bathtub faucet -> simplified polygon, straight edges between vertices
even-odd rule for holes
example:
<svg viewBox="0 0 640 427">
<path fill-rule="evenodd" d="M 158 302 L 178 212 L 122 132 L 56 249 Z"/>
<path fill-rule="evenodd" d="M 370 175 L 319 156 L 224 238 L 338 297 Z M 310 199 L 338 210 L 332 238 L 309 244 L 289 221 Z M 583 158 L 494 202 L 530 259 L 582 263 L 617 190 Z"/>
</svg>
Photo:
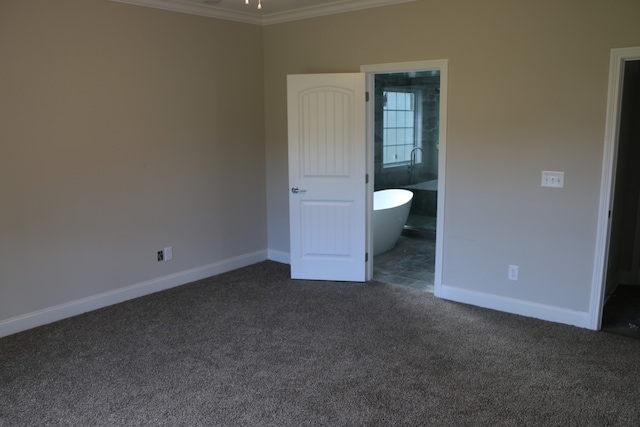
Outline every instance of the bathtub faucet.
<svg viewBox="0 0 640 427">
<path fill-rule="evenodd" d="M 413 170 L 415 166 L 416 162 L 416 158 L 414 153 L 416 150 L 420 150 L 424 155 L 424 153 L 421 147 L 413 147 L 410 153 L 410 162 L 408 167 L 409 181 L 410 184 L 413 184 Z"/>
<path fill-rule="evenodd" d="M 420 147 L 415 147 L 411 150 L 410 155 L 410 165 L 409 167 L 411 171 L 415 166 L 416 160 L 414 153 L 416 150 L 420 150 L 423 155 L 424 155 L 423 149 Z"/>
</svg>

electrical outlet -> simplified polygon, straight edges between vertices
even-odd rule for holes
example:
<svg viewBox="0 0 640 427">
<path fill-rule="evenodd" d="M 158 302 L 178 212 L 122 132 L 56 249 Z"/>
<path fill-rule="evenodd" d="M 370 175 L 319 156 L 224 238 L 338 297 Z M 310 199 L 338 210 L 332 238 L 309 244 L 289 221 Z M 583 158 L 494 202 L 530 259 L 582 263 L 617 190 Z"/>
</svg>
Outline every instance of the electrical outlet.
<svg viewBox="0 0 640 427">
<path fill-rule="evenodd" d="M 158 251 L 157 252 L 157 261 L 164 261 L 164 251 L 162 250 Z"/>
<path fill-rule="evenodd" d="M 519 268 L 517 265 L 509 265 L 508 268 L 508 280 L 516 281 L 518 280 Z"/>
<path fill-rule="evenodd" d="M 165 247 L 163 251 L 163 255 L 164 261 L 169 261 L 173 259 L 172 247 Z"/>
</svg>

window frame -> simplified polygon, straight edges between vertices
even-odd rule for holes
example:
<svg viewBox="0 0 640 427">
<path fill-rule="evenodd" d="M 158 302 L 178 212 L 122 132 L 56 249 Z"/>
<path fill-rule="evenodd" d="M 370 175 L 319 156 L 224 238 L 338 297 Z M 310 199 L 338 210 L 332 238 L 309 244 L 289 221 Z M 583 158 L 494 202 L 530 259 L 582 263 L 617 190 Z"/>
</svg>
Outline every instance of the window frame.
<svg viewBox="0 0 640 427">
<path fill-rule="evenodd" d="M 422 94 L 420 90 L 412 89 L 405 87 L 386 86 L 383 90 L 383 94 L 388 92 L 391 93 L 409 93 L 413 95 L 413 141 L 411 145 L 412 149 L 416 148 L 422 148 L 422 126 L 419 125 L 422 121 Z M 384 162 L 384 151 L 386 147 L 385 132 L 384 120 L 385 105 L 383 104 L 379 107 L 383 116 L 382 135 L 382 156 L 381 167 L 385 170 L 392 170 L 395 168 L 405 168 L 411 165 L 411 159 L 392 162 Z M 422 164 L 423 160 L 422 153 L 416 152 L 416 158 L 414 165 Z M 410 110 L 395 110 L 398 111 L 412 111 Z M 401 144 L 408 146 L 411 144 Z"/>
</svg>

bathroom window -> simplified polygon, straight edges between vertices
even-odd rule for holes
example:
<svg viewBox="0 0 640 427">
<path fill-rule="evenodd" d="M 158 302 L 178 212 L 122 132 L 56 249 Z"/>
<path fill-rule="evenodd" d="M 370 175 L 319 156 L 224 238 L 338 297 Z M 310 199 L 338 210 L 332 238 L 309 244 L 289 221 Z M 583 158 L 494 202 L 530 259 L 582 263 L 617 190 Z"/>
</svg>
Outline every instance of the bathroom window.
<svg viewBox="0 0 640 427">
<path fill-rule="evenodd" d="M 412 149 L 417 146 L 418 137 L 416 127 L 417 118 L 416 97 L 416 93 L 404 91 L 383 91 L 383 151 L 382 155 L 384 167 L 389 167 L 405 165 L 410 162 Z M 421 162 L 422 152 L 418 151 L 414 154 L 416 164 Z"/>
</svg>

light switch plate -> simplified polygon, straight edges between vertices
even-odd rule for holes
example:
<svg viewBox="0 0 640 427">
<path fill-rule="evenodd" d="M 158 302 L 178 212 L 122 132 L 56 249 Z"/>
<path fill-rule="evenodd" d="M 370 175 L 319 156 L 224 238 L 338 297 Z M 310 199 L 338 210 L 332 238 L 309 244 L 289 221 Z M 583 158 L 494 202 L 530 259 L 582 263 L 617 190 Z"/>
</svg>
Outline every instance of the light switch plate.
<svg viewBox="0 0 640 427">
<path fill-rule="evenodd" d="M 558 171 L 542 171 L 541 182 L 541 187 L 561 188 L 565 187 L 564 186 L 564 172 Z"/>
</svg>

